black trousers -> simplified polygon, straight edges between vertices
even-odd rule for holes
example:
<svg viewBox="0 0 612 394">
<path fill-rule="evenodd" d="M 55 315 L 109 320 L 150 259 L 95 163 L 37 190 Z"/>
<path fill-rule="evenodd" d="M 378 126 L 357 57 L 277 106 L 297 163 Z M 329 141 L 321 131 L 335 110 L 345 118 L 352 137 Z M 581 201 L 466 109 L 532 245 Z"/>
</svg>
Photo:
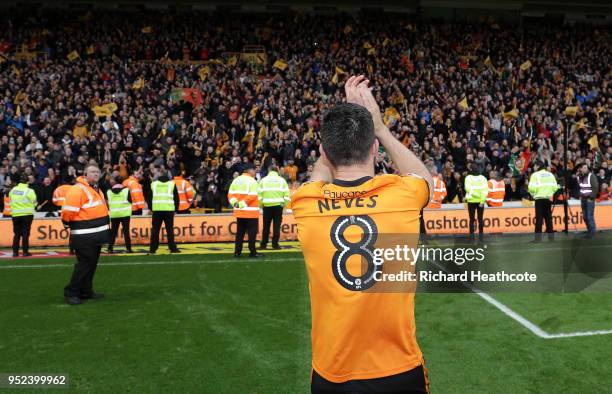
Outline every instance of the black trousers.
<svg viewBox="0 0 612 394">
<path fill-rule="evenodd" d="M 426 372 L 422 365 L 409 371 L 386 377 L 373 379 L 353 380 L 342 383 L 334 383 L 325 379 L 313 370 L 311 382 L 311 393 L 316 394 L 349 393 L 395 393 L 399 394 L 420 393 L 428 393 L 428 384 Z"/>
<path fill-rule="evenodd" d="M 29 238 L 33 219 L 33 215 L 27 215 L 25 216 L 12 217 L 13 231 L 14 236 L 13 237 L 12 249 L 14 254 L 18 254 L 19 250 L 20 240 L 23 247 L 23 254 L 28 253 L 29 249 Z"/>
<path fill-rule="evenodd" d="M 237 229 L 235 241 L 235 250 L 234 254 L 239 256 L 242 252 L 243 244 L 245 233 L 247 233 L 248 237 L 248 245 L 251 256 L 256 254 L 256 238 L 258 230 L 258 218 L 237 218 Z"/>
<path fill-rule="evenodd" d="M 153 212 L 152 219 L 152 229 L 150 247 L 150 252 L 154 252 L 158 249 L 159 243 L 159 236 L 161 229 L 162 223 L 165 225 L 167 236 L 169 250 L 176 250 L 177 248 L 174 239 L 173 227 L 174 219 L 174 211 L 159 211 L 157 212 Z"/>
<path fill-rule="evenodd" d="M 276 248 L 279 244 L 281 223 L 282 223 L 283 206 L 281 205 L 275 206 L 263 207 L 263 231 L 261 240 L 261 244 L 262 248 L 266 246 L 268 242 L 270 230 L 270 225 L 273 224 L 272 246 Z"/>
<path fill-rule="evenodd" d="M 552 202 L 548 199 L 535 199 L 535 211 L 536 217 L 535 228 L 536 240 L 541 240 L 542 226 L 544 221 L 546 225 L 546 231 L 549 235 L 547 236 L 552 239 L 554 232 L 553 228 L 552 209 Z"/>
<path fill-rule="evenodd" d="M 469 230 L 471 238 L 475 232 L 476 219 L 475 218 L 476 214 L 477 214 L 479 234 L 481 238 L 484 231 L 484 221 L 483 217 L 484 211 L 484 205 L 482 206 L 478 203 L 468 203 L 469 223 Z"/>
<path fill-rule="evenodd" d="M 129 215 L 128 217 L 118 218 L 111 218 L 111 239 L 109 245 L 109 249 L 112 250 L 117 236 L 119 231 L 120 225 L 122 229 L 122 233 L 125 244 L 127 250 L 131 250 L 130 225 L 130 219 Z"/>
<path fill-rule="evenodd" d="M 137 209 L 139 210 L 132 211 L 132 216 L 138 216 L 142 215 L 142 209 Z"/>
<path fill-rule="evenodd" d="M 69 284 L 64 289 L 64 295 L 68 297 L 81 297 L 90 296 L 93 292 L 93 279 L 97 268 L 102 246 L 90 241 L 84 241 L 77 239 L 71 239 L 71 244 L 74 248 L 77 261 Z"/>
</svg>

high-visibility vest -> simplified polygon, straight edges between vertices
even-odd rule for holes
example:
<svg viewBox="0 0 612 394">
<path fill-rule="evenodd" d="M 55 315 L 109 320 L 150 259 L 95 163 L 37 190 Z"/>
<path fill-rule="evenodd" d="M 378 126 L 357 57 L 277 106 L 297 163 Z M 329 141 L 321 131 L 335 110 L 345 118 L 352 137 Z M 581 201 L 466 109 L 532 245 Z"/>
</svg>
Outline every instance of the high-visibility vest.
<svg viewBox="0 0 612 394">
<path fill-rule="evenodd" d="M 499 207 L 503 205 L 505 194 L 505 182 L 502 180 L 498 181 L 491 178 L 488 182 L 488 194 L 486 200 L 488 206 L 493 207 Z"/>
<path fill-rule="evenodd" d="M 488 191 L 487 179 L 481 175 L 473 176 L 475 175 L 469 175 L 465 177 L 464 186 L 466 194 L 465 197 L 465 201 L 469 203 L 484 203 L 486 199 Z"/>
<path fill-rule="evenodd" d="M 66 196 L 72 185 L 69 185 L 65 184 L 67 185 L 62 185 L 58 187 L 54 190 L 52 200 L 53 204 L 59 207 L 63 206 L 65 202 Z"/>
<path fill-rule="evenodd" d="M 151 183 L 152 199 L 152 209 L 154 212 L 163 211 L 175 211 L 174 197 L 173 190 L 174 192 L 175 185 L 173 181 L 169 181 L 163 182 L 159 181 L 155 181 Z"/>
<path fill-rule="evenodd" d="M 37 201 L 35 192 L 25 183 L 20 183 L 12 189 L 9 193 L 11 212 L 12 217 L 16 217 L 33 215 L 36 209 Z"/>
<path fill-rule="evenodd" d="M 583 198 L 592 198 L 593 190 L 593 186 L 591 182 L 592 175 L 589 171 L 585 176 L 579 176 L 578 179 L 580 191 L 580 197 Z"/>
<path fill-rule="evenodd" d="M 80 176 L 74 186 L 71 186 L 66 195 L 65 203 L 62 207 L 61 214 L 62 221 L 69 224 L 71 237 L 95 240 L 101 242 L 108 239 L 110 234 L 109 217 L 108 209 L 102 192 L 91 187 L 85 178 Z"/>
<path fill-rule="evenodd" d="M 186 180 L 179 176 L 173 178 L 173 182 L 175 183 L 179 197 L 179 211 L 184 211 L 190 208 L 192 204 L 195 194 L 191 184 Z"/>
<path fill-rule="evenodd" d="M 437 175 L 433 177 L 433 195 L 427 207 L 430 208 L 437 209 L 441 208 L 442 202 L 447 195 L 447 190 L 441 176 Z"/>
<path fill-rule="evenodd" d="M 554 175 L 543 169 L 532 174 L 529 181 L 528 190 L 534 199 L 551 199 L 554 194 L 559 188 L 557 181 Z"/>
<path fill-rule="evenodd" d="M 10 202 L 10 198 L 7 194 L 5 197 L 4 195 L 4 202 L 3 217 L 10 217 L 11 215 Z"/>
<path fill-rule="evenodd" d="M 268 175 L 261 179 L 258 186 L 258 195 L 259 201 L 263 207 L 276 206 L 284 206 L 289 202 L 290 198 L 289 188 L 285 179 L 279 176 L 277 172 L 271 170 Z"/>
<path fill-rule="evenodd" d="M 127 187 L 130 192 L 130 196 L 132 203 L 132 210 L 137 211 L 143 209 L 145 205 L 145 201 L 143 192 L 142 187 L 136 178 L 130 176 L 123 182 L 123 186 Z"/>
<path fill-rule="evenodd" d="M 128 188 L 123 188 L 119 193 L 115 193 L 111 190 L 107 190 L 107 198 L 109 209 L 109 214 L 110 218 L 119 218 L 130 217 L 132 212 L 132 206 L 128 198 L 130 192 Z"/>
<path fill-rule="evenodd" d="M 247 174 L 242 174 L 233 180 L 230 186 L 228 194 L 228 199 L 233 209 L 234 216 L 238 218 L 259 218 L 258 182 L 254 178 Z M 238 207 L 233 206 L 238 202 Z"/>
</svg>

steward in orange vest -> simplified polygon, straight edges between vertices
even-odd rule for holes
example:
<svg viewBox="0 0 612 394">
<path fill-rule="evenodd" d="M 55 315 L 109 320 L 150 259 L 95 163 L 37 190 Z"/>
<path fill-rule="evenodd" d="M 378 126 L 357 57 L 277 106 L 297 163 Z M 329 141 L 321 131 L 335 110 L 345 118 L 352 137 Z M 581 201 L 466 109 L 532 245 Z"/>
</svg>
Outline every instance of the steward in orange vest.
<svg viewBox="0 0 612 394">
<path fill-rule="evenodd" d="M 142 177 L 140 171 L 136 171 L 134 174 L 123 181 L 123 186 L 127 187 L 130 191 L 130 198 L 132 202 L 132 215 L 140 215 L 145 206 L 145 200 L 142 187 L 138 180 Z"/>
<path fill-rule="evenodd" d="M 502 207 L 505 195 L 505 182 L 501 179 L 496 171 L 491 171 L 491 178 L 488 182 L 488 192 L 486 200 L 488 207 Z"/>
<path fill-rule="evenodd" d="M 195 193 L 190 182 L 186 180 L 180 175 L 173 178 L 173 182 L 175 183 L 177 190 L 179 194 L 179 207 L 177 213 L 181 214 L 190 213 L 189 209 L 192 205 L 195 195 Z"/>
<path fill-rule="evenodd" d="M 438 209 L 441 208 L 442 202 L 447 195 L 446 187 L 441 175 L 437 174 L 432 174 L 433 182 L 433 188 L 434 188 L 432 197 L 427 207 L 428 208 Z"/>
<path fill-rule="evenodd" d="M 255 170 L 251 163 L 247 163 L 243 174 L 235 178 L 230 186 L 228 194 L 228 199 L 231 205 L 234 209 L 234 216 L 236 217 L 237 225 L 234 256 L 240 258 L 242 250 L 244 237 L 245 233 L 248 233 L 249 257 L 260 257 L 256 250 L 256 238 L 258 230 L 259 205 L 258 194 L 258 183 L 255 179 Z"/>
<path fill-rule="evenodd" d="M 96 164 L 90 164 L 85 168 L 84 175 L 78 178 L 76 183 L 67 193 L 61 213 L 61 218 L 65 226 L 70 228 L 70 244 L 74 248 L 77 260 L 70 282 L 64 289 L 64 294 L 66 302 L 71 305 L 81 304 L 86 299 L 100 298 L 104 296 L 93 291 L 93 279 L 103 244 L 108 244 L 110 237 L 109 212 L 103 194 L 99 189 L 97 184 L 100 177 L 100 170 Z"/>
</svg>

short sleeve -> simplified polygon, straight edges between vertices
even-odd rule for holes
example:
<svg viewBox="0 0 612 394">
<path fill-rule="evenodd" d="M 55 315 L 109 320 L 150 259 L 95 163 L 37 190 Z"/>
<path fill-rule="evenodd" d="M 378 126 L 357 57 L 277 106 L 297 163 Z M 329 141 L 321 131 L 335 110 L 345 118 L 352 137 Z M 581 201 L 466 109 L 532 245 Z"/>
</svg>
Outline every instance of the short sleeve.
<svg viewBox="0 0 612 394">
<path fill-rule="evenodd" d="M 410 174 L 401 176 L 402 183 L 410 190 L 413 197 L 414 203 L 417 208 L 421 209 L 427 206 L 429 202 L 430 194 L 430 190 L 428 182 L 423 178 L 415 174 Z"/>
</svg>

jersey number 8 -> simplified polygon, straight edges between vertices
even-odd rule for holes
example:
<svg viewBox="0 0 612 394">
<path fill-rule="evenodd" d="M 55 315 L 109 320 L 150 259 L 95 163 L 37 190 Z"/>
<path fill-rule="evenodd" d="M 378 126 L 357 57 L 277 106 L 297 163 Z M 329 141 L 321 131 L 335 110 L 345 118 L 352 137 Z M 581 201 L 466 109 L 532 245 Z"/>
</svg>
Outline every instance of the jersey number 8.
<svg viewBox="0 0 612 394">
<path fill-rule="evenodd" d="M 355 216 L 340 216 L 332 223 L 330 234 L 332 242 L 336 249 L 332 259 L 332 270 L 336 279 L 340 285 L 349 290 L 354 291 L 360 291 L 365 290 L 371 287 L 375 284 L 374 276 L 375 272 L 382 270 L 382 265 L 378 265 L 374 263 L 374 255 L 373 248 L 378 236 L 378 231 L 375 223 L 368 215 L 359 215 Z M 365 262 L 367 267 L 364 273 L 360 276 L 354 276 L 349 273 L 347 267 L 348 259 L 354 255 L 360 255 Z M 346 229 L 352 225 L 358 226 L 364 232 L 360 241 L 353 243 L 348 241 L 345 236 Z"/>
</svg>

